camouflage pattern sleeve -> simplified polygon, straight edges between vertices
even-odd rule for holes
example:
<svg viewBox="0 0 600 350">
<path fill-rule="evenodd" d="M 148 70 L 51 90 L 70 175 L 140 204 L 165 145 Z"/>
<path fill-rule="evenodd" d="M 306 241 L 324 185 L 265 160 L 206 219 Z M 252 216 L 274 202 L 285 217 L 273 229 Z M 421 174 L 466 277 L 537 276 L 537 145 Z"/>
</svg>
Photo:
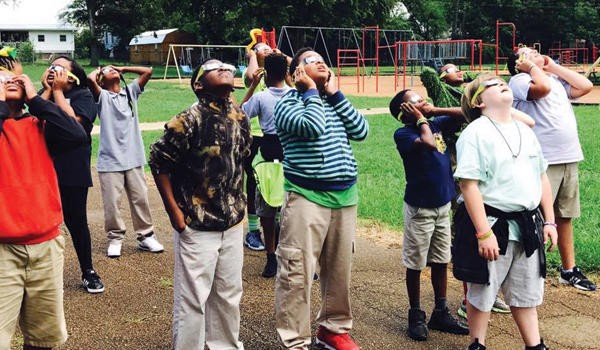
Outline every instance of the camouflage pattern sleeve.
<svg viewBox="0 0 600 350">
<path fill-rule="evenodd" d="M 442 94 L 443 96 L 444 90 L 443 83 L 435 70 L 429 67 L 425 66 L 422 71 L 420 76 L 421 80 L 427 91 L 428 97 L 431 98 L 435 105 L 441 107 L 437 104 Z"/>
<path fill-rule="evenodd" d="M 471 82 L 471 81 L 475 80 L 478 76 L 482 74 L 482 72 L 466 71 L 463 74 L 463 78 L 465 83 Z"/>
<path fill-rule="evenodd" d="M 159 139 L 150 146 L 150 155 L 149 164 L 153 174 L 170 173 L 172 168 L 182 160 L 190 149 L 190 142 L 194 132 L 194 126 L 196 118 L 193 118 L 193 112 L 198 110 L 193 107 L 190 109 L 182 112 L 175 116 L 165 124 L 165 132 Z"/>
</svg>

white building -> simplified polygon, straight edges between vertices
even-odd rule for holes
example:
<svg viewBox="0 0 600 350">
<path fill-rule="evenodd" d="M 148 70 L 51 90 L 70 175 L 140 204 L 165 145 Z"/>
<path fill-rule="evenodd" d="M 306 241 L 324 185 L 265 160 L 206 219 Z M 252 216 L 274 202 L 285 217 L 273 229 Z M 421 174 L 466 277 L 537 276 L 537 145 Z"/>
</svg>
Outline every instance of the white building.
<svg viewBox="0 0 600 350">
<path fill-rule="evenodd" d="M 34 51 L 37 55 L 45 58 L 51 55 L 65 54 L 73 56 L 75 48 L 75 43 L 74 36 L 77 29 L 73 26 L 57 24 L 45 25 L 2 24 L 0 22 L 0 44 L 5 45 L 14 45 L 14 43 L 21 42 L 29 40 L 33 45 Z"/>
</svg>

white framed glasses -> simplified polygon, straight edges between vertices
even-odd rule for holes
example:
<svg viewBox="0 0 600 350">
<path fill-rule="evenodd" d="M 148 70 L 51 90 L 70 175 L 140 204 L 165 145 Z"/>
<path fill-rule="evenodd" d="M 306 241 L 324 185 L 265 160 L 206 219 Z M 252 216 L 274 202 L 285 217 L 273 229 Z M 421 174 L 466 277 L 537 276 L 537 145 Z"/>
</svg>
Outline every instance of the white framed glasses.
<svg viewBox="0 0 600 350">
<path fill-rule="evenodd" d="M 216 70 L 222 69 L 228 71 L 234 75 L 236 74 L 237 68 L 233 65 L 221 62 L 212 62 L 204 64 L 203 64 L 199 70 L 197 75 L 194 81 L 194 83 L 196 83 L 204 73 Z"/>
<path fill-rule="evenodd" d="M 66 72 L 66 75 L 71 78 L 76 82 L 76 85 L 80 85 L 80 79 L 64 67 L 60 65 L 51 64 L 49 68 L 49 70 L 56 72 Z"/>
<path fill-rule="evenodd" d="M 312 56 L 308 56 L 303 59 L 304 64 L 307 65 L 314 64 L 325 63 L 323 58 L 321 56 L 317 55 L 310 55 Z"/>
<path fill-rule="evenodd" d="M 423 99 L 420 95 L 416 94 L 414 94 L 407 102 L 410 104 L 415 105 L 423 101 Z"/>
<path fill-rule="evenodd" d="M 454 66 L 452 66 L 441 72 L 440 77 L 441 78 L 442 78 L 449 74 L 456 73 L 461 71 L 458 67 Z"/>
</svg>

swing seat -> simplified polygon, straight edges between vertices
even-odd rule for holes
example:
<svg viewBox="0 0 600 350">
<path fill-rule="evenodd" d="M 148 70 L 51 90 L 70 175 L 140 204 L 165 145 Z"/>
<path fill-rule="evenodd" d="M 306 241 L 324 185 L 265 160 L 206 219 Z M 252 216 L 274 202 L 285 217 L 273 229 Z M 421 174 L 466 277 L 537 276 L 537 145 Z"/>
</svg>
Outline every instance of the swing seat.
<svg viewBox="0 0 600 350">
<path fill-rule="evenodd" d="M 259 151 L 253 160 L 252 165 L 258 189 L 262 197 L 268 205 L 275 208 L 279 207 L 283 204 L 284 196 L 284 179 L 283 164 L 279 162 L 271 162 L 265 161 Z"/>
<path fill-rule="evenodd" d="M 191 75 L 193 71 L 189 65 L 181 65 L 181 70 L 184 75 Z"/>
</svg>

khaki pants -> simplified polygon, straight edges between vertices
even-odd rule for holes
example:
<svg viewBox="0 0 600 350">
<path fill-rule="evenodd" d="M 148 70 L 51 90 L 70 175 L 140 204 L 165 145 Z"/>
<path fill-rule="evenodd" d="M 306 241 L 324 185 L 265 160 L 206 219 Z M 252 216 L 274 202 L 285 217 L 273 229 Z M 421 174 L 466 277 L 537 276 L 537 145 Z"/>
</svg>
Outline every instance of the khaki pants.
<svg viewBox="0 0 600 350">
<path fill-rule="evenodd" d="M 219 350 L 232 349 L 244 349 L 243 344 L 239 341 L 240 315 L 239 306 L 242 294 L 243 238 L 243 225 L 239 224 L 223 232 L 196 231 L 188 227 L 180 233 L 175 232 L 174 253 L 175 257 L 173 322 L 173 341 L 175 350 L 204 350 L 205 343 L 211 349 Z"/>
<path fill-rule="evenodd" d="M 126 232 L 126 225 L 122 218 L 120 209 L 122 192 L 125 190 L 127 195 L 131 213 L 133 228 L 137 235 L 139 241 L 153 233 L 153 228 L 148 199 L 148 189 L 145 175 L 143 167 L 138 167 L 126 171 L 116 172 L 99 172 L 99 179 L 101 187 L 104 211 L 105 223 L 105 230 L 110 240 L 123 240 Z"/>
<path fill-rule="evenodd" d="M 11 339 L 15 331 L 17 319 L 24 338 L 24 344 L 32 346 L 52 348 L 63 344 L 67 338 L 67 333 L 63 307 L 63 291 L 64 237 L 59 235 L 54 239 L 37 244 L 25 245 L 0 244 L 0 350 L 9 350 Z"/>
<path fill-rule="evenodd" d="M 320 280 L 322 300 L 321 307 L 317 317 L 317 323 L 335 333 L 348 333 L 352 327 L 352 317 L 349 294 L 353 248 L 356 226 L 357 206 L 335 209 L 327 208 L 309 201 L 299 194 L 292 192 L 286 192 L 281 218 L 280 240 L 276 253 L 279 267 L 275 284 L 276 300 L 276 327 L 284 346 L 290 349 L 308 349 L 311 343 L 310 296 L 317 260 L 320 265 Z"/>
</svg>

